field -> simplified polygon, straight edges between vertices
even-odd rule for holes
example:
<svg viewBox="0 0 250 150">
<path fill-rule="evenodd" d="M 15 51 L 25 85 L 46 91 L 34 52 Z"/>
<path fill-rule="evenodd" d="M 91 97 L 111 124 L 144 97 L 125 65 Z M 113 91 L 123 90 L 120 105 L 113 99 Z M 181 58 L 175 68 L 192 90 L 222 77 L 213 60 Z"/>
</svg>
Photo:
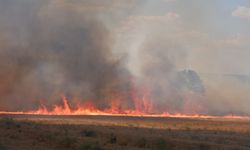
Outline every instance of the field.
<svg viewBox="0 0 250 150">
<path fill-rule="evenodd" d="M 20 115 L 0 115 L 0 150 L 239 150 L 250 149 L 250 120 L 236 119 L 203 119 L 181 118 L 132 117 L 104 116 L 52 116 Z"/>
</svg>

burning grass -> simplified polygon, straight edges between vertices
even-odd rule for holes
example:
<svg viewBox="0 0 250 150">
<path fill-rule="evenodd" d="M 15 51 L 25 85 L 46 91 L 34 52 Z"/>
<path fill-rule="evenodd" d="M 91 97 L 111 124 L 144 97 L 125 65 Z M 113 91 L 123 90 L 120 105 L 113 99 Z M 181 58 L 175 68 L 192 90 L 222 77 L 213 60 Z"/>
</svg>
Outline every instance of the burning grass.
<svg viewBox="0 0 250 150">
<path fill-rule="evenodd" d="M 215 116 L 203 114 L 195 113 L 188 114 L 182 113 L 172 113 L 166 112 L 156 113 L 152 110 L 153 106 L 153 104 L 147 99 L 134 99 L 134 102 L 135 108 L 131 109 L 121 109 L 122 107 L 118 99 L 111 102 L 110 107 L 105 109 L 101 109 L 97 108 L 94 104 L 90 102 L 80 105 L 73 109 L 69 104 L 68 99 L 67 101 L 66 97 L 62 97 L 62 100 L 63 104 L 61 105 L 54 105 L 54 108 L 50 111 L 45 105 L 41 104 L 40 106 L 37 110 L 31 111 L 20 111 L 14 112 L 4 111 L 0 111 L 0 114 L 9 114 L 38 115 L 91 115 L 95 116 L 99 115 L 104 116 L 116 116 L 149 117 L 163 117 L 184 118 L 196 118 L 201 119 L 199 118 L 208 119 L 250 119 L 250 117 L 248 116 L 229 115 L 221 116 Z"/>
</svg>

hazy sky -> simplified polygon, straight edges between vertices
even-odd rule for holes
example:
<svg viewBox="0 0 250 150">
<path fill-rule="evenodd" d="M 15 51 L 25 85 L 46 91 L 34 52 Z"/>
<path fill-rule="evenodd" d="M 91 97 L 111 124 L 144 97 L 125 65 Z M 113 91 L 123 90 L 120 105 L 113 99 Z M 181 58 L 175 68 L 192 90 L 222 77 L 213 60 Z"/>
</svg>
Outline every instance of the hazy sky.
<svg viewBox="0 0 250 150">
<path fill-rule="evenodd" d="M 138 59 L 137 60 L 138 51 L 142 46 L 146 38 L 151 38 L 158 39 L 160 43 L 168 42 L 168 45 L 176 45 L 181 53 L 185 56 L 175 62 L 178 68 L 180 69 L 188 67 L 202 73 L 229 74 L 250 74 L 250 1 L 246 0 L 162 0 L 135 0 L 130 2 L 129 6 L 122 17 L 120 17 L 120 21 L 116 27 L 116 31 L 118 34 L 118 47 L 126 51 L 130 51 L 129 67 L 136 73 L 139 67 L 137 67 Z M 167 52 L 168 47 L 166 47 Z"/>
</svg>

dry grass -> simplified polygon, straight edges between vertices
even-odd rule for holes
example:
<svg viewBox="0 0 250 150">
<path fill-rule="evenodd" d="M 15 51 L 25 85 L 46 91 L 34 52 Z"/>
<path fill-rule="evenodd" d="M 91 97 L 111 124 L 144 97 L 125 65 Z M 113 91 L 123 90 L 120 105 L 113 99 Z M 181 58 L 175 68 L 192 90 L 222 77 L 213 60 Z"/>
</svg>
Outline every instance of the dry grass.
<svg viewBox="0 0 250 150">
<path fill-rule="evenodd" d="M 1 116 L 0 123 L 0 150 L 67 150 L 133 150 L 205 150 L 219 150 L 250 149 L 250 121 L 238 120 L 212 120 L 187 119 L 165 118 L 150 118 L 128 117 L 87 116 L 84 117 L 76 116 L 8 116 Z"/>
</svg>

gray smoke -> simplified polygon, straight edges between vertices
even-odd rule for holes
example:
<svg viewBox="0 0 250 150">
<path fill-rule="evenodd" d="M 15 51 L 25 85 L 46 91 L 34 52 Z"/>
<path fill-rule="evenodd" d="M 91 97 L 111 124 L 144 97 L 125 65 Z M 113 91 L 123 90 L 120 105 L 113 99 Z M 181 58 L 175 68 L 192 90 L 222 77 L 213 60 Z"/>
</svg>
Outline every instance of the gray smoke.
<svg viewBox="0 0 250 150">
<path fill-rule="evenodd" d="M 138 77 L 141 83 L 145 84 L 150 87 L 152 99 L 154 104 L 155 110 L 158 110 L 160 112 L 168 112 L 177 113 L 179 112 L 192 114 L 195 113 L 206 113 L 203 109 L 203 100 L 202 98 L 205 91 L 203 84 L 199 77 L 197 73 L 191 70 L 178 70 L 176 66 L 180 60 L 185 61 L 186 56 L 185 53 L 185 48 L 181 46 L 181 44 L 175 42 L 170 39 L 164 41 L 156 35 L 152 35 L 155 40 L 151 39 L 152 38 L 147 39 L 140 50 L 140 76 Z"/>
<path fill-rule="evenodd" d="M 154 1 L 116 0 L 109 0 L 105 1 L 97 0 L 42 0 L 38 1 L 32 0 L 0 0 L 0 111 L 18 111 L 35 109 L 42 103 L 49 107 L 61 103 L 61 96 L 65 95 L 70 101 L 71 108 L 79 103 L 92 100 L 100 108 L 108 108 L 111 104 L 110 100 L 117 99 L 121 100 L 121 109 L 140 107 L 150 113 L 160 113 L 164 112 L 179 113 L 196 113 L 220 115 L 232 114 L 249 115 L 250 96 L 249 92 L 249 79 L 241 76 L 226 76 L 222 74 L 218 76 L 198 74 L 199 69 L 210 71 L 211 67 L 223 70 L 219 64 L 221 62 L 230 68 L 224 61 L 228 59 L 225 52 L 218 53 L 218 57 L 215 61 L 205 56 L 223 47 L 225 43 L 217 43 L 201 32 L 196 31 L 196 27 L 204 27 L 213 23 L 207 15 L 212 10 L 194 9 L 206 13 L 194 13 L 182 5 L 180 12 L 185 12 L 180 15 L 174 12 L 167 12 L 158 16 L 148 7 Z M 152 103 L 154 108 L 143 106 L 146 97 Z M 138 105 L 133 103 L 134 97 L 141 100 Z M 188 63 L 195 64 L 198 69 L 194 70 Z M 190 19 L 194 18 L 193 14 L 199 17 L 195 21 Z M 176 1 L 176 5 L 184 2 Z M 186 17 L 182 14 L 192 14 Z M 244 65 L 237 64 L 244 69 Z M 198 2 L 197 6 L 203 5 Z M 198 56 L 187 56 L 191 54 Z M 203 57 L 196 59 L 201 55 Z"/>
<path fill-rule="evenodd" d="M 0 0 L 0 63 L 1 67 L 0 72 L 0 110 L 28 110 L 36 108 L 42 100 L 47 105 L 55 104 L 60 100 L 60 95 L 65 95 L 74 102 L 74 99 L 81 100 L 92 100 L 97 102 L 103 108 L 107 99 L 107 93 L 113 94 L 118 91 L 121 80 L 118 74 L 118 68 L 121 72 L 120 62 L 112 56 L 110 34 L 103 24 L 93 12 L 92 14 L 79 12 L 75 5 L 66 5 L 64 1 L 58 1 L 54 0 L 50 1 L 16 0 Z"/>
</svg>

